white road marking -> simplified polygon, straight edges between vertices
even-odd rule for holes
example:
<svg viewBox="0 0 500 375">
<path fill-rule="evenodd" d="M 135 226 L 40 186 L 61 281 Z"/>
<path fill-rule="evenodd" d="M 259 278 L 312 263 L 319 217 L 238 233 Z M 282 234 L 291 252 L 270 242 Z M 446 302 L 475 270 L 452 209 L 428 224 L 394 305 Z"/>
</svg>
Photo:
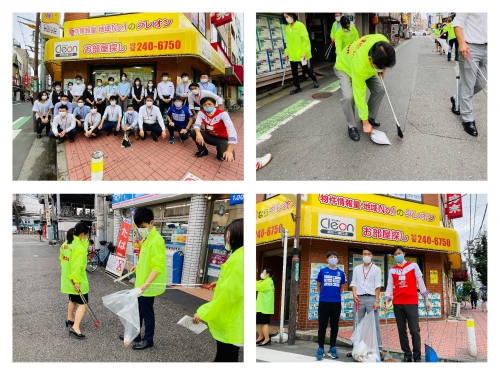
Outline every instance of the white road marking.
<svg viewBox="0 0 500 375">
<path fill-rule="evenodd" d="M 22 130 L 23 129 L 16 129 L 18 130 L 13 130 L 13 135 L 12 140 L 14 140 L 17 136 Z"/>
<path fill-rule="evenodd" d="M 256 347 L 256 358 L 259 360 L 269 362 L 319 362 L 328 363 L 331 365 L 333 361 L 328 357 L 326 357 L 322 360 L 318 361 L 315 356 L 315 352 L 310 354 L 312 356 L 306 356 L 306 355 L 284 352 L 277 350 L 269 349 L 261 347 Z"/>
</svg>

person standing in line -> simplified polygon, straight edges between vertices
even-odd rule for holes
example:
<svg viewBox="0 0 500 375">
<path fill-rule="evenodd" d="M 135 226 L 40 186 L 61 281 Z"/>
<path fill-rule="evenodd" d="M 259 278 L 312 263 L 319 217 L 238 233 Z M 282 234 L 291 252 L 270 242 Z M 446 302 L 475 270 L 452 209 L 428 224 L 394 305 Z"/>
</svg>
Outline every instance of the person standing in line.
<svg viewBox="0 0 500 375">
<path fill-rule="evenodd" d="M 261 272 L 260 276 L 261 280 L 256 281 L 257 300 L 256 305 L 256 323 L 258 326 L 258 332 L 259 334 L 256 343 L 259 346 L 264 346 L 271 345 L 271 340 L 269 336 L 269 326 L 271 315 L 274 315 L 275 281 L 272 269 L 266 268 Z"/>
<path fill-rule="evenodd" d="M 417 287 L 424 299 L 427 312 L 431 307 L 428 297 L 429 292 L 426 288 L 424 283 L 423 276 L 418 264 L 406 261 L 404 258 L 406 253 L 403 247 L 399 246 L 394 246 L 394 258 L 397 264 L 391 268 L 389 272 L 385 296 L 385 308 L 387 309 L 392 300 L 395 315 L 401 349 L 404 353 L 404 358 L 403 362 L 412 362 L 412 351 L 410 348 L 407 331 L 409 329 L 412 338 L 413 354 L 413 362 L 421 362 L 421 342 L 419 322 L 418 297 Z"/>
<path fill-rule="evenodd" d="M 157 90 L 154 84 L 153 80 L 149 80 L 146 88 L 145 89 L 145 94 L 144 98 L 147 98 L 148 96 L 153 98 L 153 100 L 154 104 L 157 100 Z"/>
<path fill-rule="evenodd" d="M 59 81 L 55 81 L 53 85 L 54 89 L 51 92 L 49 96 L 49 100 L 51 100 L 53 105 L 55 106 L 60 100 L 63 93 L 61 90 L 61 84 Z"/>
<path fill-rule="evenodd" d="M 117 91 L 118 95 L 118 103 L 123 113 L 127 111 L 128 103 L 128 98 L 131 92 L 131 89 L 130 82 L 127 81 L 127 75 L 126 73 L 122 73 L 121 78 L 121 82 L 118 83 Z"/>
<path fill-rule="evenodd" d="M 87 106 L 89 107 L 95 104 L 96 104 L 93 91 L 93 87 L 91 83 L 89 83 L 87 84 L 87 88 L 84 92 L 82 96 L 82 98 L 84 101 L 85 106 Z"/>
<path fill-rule="evenodd" d="M 336 54 L 337 47 L 335 43 L 335 35 L 338 30 L 342 28 L 340 22 L 342 17 L 342 13 L 338 12 L 334 14 L 335 16 L 335 20 L 332 26 L 330 33 L 331 42 L 333 51 L 333 62 L 335 66 L 335 64 L 337 53 Z"/>
<path fill-rule="evenodd" d="M 80 221 L 75 227 L 68 230 L 67 235 L 67 240 L 62 244 L 60 249 L 61 283 L 61 293 L 69 295 L 69 300 L 67 312 L 66 327 L 70 326 L 69 334 L 81 339 L 86 337 L 81 331 L 80 324 L 86 312 L 86 306 L 79 294 L 80 291 L 88 304 L 89 298 L 89 284 L 86 271 L 89 227 L 84 222 Z M 73 314 L 76 307 L 76 312 L 73 319 Z"/>
<path fill-rule="evenodd" d="M 42 136 L 42 132 L 45 127 L 46 130 L 46 135 L 49 136 L 50 122 L 51 117 L 50 114 L 53 107 L 52 102 L 48 100 L 48 95 L 46 91 L 40 91 L 38 94 L 38 99 L 33 106 L 32 111 L 36 113 L 37 131 L 37 139 L 40 139 Z"/>
<path fill-rule="evenodd" d="M 458 61 L 458 43 L 454 30 L 453 23 L 456 13 L 452 13 L 450 18 L 450 22 L 447 25 L 443 30 L 443 33 L 448 33 L 448 40 L 449 48 L 447 58 L 448 61 L 451 61 L 451 52 L 454 46 L 455 48 L 455 61 Z"/>
<path fill-rule="evenodd" d="M 143 104 L 144 102 L 145 90 L 143 86 L 142 85 L 140 78 L 136 78 L 134 86 L 132 90 L 132 105 L 134 112 L 138 112 L 140 108 Z"/>
<path fill-rule="evenodd" d="M 319 295 L 318 316 L 318 321 L 319 325 L 318 332 L 318 346 L 316 357 L 317 360 L 322 360 L 324 356 L 324 344 L 328 322 L 330 322 L 330 348 L 327 355 L 334 359 L 339 357 L 336 351 L 336 343 L 338 332 L 341 309 L 341 294 L 346 283 L 345 273 L 341 270 L 337 268 L 338 258 L 338 254 L 334 251 L 329 251 L 326 256 L 329 266 L 320 270 L 316 279 L 317 289 Z"/>
<path fill-rule="evenodd" d="M 73 87 L 73 82 L 69 81 L 68 84 L 68 89 L 63 91 L 63 94 L 67 96 L 68 98 L 68 103 L 72 104 L 73 102 L 73 93 L 72 95 Z"/>
<path fill-rule="evenodd" d="M 110 105 L 106 109 L 103 116 L 102 115 L 101 123 L 98 128 L 98 129 L 106 132 L 108 137 L 114 130 L 114 136 L 117 136 L 120 130 L 122 115 L 121 107 L 116 105 L 117 100 L 117 96 L 110 96 Z"/>
<path fill-rule="evenodd" d="M 110 106 L 111 97 L 113 97 L 117 96 L 118 92 L 117 90 L 117 86 L 115 86 L 114 78 L 109 76 L 108 81 L 108 85 L 105 87 L 104 92 L 104 96 L 106 99 L 106 107 Z"/>
<path fill-rule="evenodd" d="M 73 108 L 76 107 L 78 100 L 83 94 L 85 90 L 85 86 L 82 82 L 82 78 L 80 75 L 76 75 L 75 78 L 75 83 L 71 91 L 72 97 L 72 102 Z"/>
<path fill-rule="evenodd" d="M 176 88 L 176 96 L 178 96 L 182 97 L 184 106 L 187 106 L 188 102 L 187 100 L 189 91 L 189 86 L 191 82 L 189 79 L 189 74 L 185 72 L 181 74 L 181 79 L 182 83 L 178 84 Z"/>
<path fill-rule="evenodd" d="M 300 87 L 298 68 L 300 63 L 302 67 L 302 71 L 306 73 L 313 81 L 314 88 L 318 88 L 319 84 L 315 75 L 308 67 L 308 60 L 312 58 L 309 36 L 306 28 L 304 24 L 298 21 L 298 17 L 296 13 L 282 13 L 287 23 L 285 34 L 286 46 L 285 52 L 286 56 L 286 60 L 290 62 L 293 78 L 294 88 L 289 92 L 292 95 L 302 91 Z"/>
<path fill-rule="evenodd" d="M 105 90 L 102 86 L 102 79 L 97 79 L 97 85 L 94 89 L 94 97 L 96 102 L 95 103 L 97 107 L 98 111 L 101 116 L 103 115 L 106 108 L 106 105 Z"/>
<path fill-rule="evenodd" d="M 145 140 L 148 130 L 151 134 L 152 139 L 156 142 L 158 142 L 158 137 L 161 135 L 163 139 L 166 137 L 166 131 L 163 118 L 158 107 L 154 106 L 152 97 L 146 97 L 146 104 L 140 108 L 139 112 L 138 121 L 140 132 L 140 137 Z"/>
<path fill-rule="evenodd" d="M 211 334 L 217 343 L 217 351 L 214 362 L 238 362 L 239 350 L 243 346 L 244 340 L 244 232 L 243 219 L 236 219 L 227 226 L 224 233 L 225 247 L 232 255 L 221 265 L 219 278 L 211 301 L 199 307 L 193 317 L 193 323 L 197 324 L 202 320 L 207 323 Z"/>
<path fill-rule="evenodd" d="M 459 46 L 459 67 L 460 73 L 459 96 L 459 104 L 460 112 L 456 113 L 462 115 L 462 124 L 465 132 L 472 136 L 478 136 L 478 132 L 476 126 L 473 112 L 472 97 L 486 88 L 487 72 L 488 43 L 487 36 L 487 13 L 457 13 L 454 19 L 454 30 Z M 454 105 L 454 97 L 451 97 L 453 109 Z M 478 72 L 477 64 L 481 72 Z M 471 62 L 472 59 L 475 63 Z"/>
<path fill-rule="evenodd" d="M 174 85 L 168 78 L 169 76 L 167 72 L 163 72 L 162 75 L 162 81 L 157 84 L 157 90 L 158 96 L 160 103 L 160 111 L 162 116 L 165 115 L 172 102 L 172 100 L 175 94 L 175 89 Z"/>
<path fill-rule="evenodd" d="M 201 90 L 209 91 L 216 95 L 217 95 L 217 88 L 213 83 L 209 81 L 209 77 L 208 74 L 204 74 L 200 76 L 200 81 L 198 84 Z"/>
<path fill-rule="evenodd" d="M 379 303 L 381 283 L 381 269 L 372 262 L 373 256 L 372 250 L 365 246 L 362 252 L 363 263 L 355 267 L 353 271 L 351 284 L 354 301 L 359 304 L 358 315 L 358 324 L 364 316 L 374 311 L 376 327 L 376 333 L 379 350 L 381 353 L 382 349 L 382 344 L 379 320 Z M 382 361 L 384 356 L 380 355 Z"/>
</svg>

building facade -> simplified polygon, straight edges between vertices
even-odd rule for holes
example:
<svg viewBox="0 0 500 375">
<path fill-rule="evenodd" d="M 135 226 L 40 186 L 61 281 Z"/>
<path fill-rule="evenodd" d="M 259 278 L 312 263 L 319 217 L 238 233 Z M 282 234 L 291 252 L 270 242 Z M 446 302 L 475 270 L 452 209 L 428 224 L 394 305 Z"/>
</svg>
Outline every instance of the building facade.
<svg viewBox="0 0 500 375">
<path fill-rule="evenodd" d="M 374 263 L 382 269 L 381 299 L 384 295 L 389 270 L 395 263 L 392 253 L 395 245 L 402 245 L 406 250 L 406 260 L 417 263 L 423 273 L 426 286 L 431 293 L 429 297 L 432 307 L 429 317 L 435 319 L 445 319 L 450 312 L 453 291 L 452 270 L 461 268 L 458 232 L 449 227 L 450 221 L 445 219 L 442 213 L 442 198 L 435 194 L 403 194 L 389 195 L 367 194 L 363 195 L 349 194 L 302 194 L 301 209 L 299 259 L 298 330 L 318 329 L 317 313 L 318 301 L 315 278 L 320 269 L 327 266 L 326 255 L 328 251 L 336 251 L 339 255 L 338 267 L 344 271 L 349 285 L 351 281 L 353 268 L 362 262 L 362 248 L 366 245 L 373 249 Z M 271 320 L 279 320 L 280 314 L 281 288 L 284 251 L 280 227 L 288 229 L 288 249 L 286 257 L 285 320 L 289 313 L 291 266 L 295 225 L 291 214 L 295 215 L 296 195 L 268 195 L 257 195 L 256 220 L 257 263 L 256 278 L 263 268 L 273 268 L 276 277 L 275 312 Z M 341 326 L 352 326 L 354 305 L 349 286 L 344 293 Z M 419 303 L 421 317 L 425 318 L 423 299 Z M 393 311 L 389 310 L 388 319 L 394 319 Z M 385 320 L 385 315 L 381 312 L 380 318 Z"/>
</svg>

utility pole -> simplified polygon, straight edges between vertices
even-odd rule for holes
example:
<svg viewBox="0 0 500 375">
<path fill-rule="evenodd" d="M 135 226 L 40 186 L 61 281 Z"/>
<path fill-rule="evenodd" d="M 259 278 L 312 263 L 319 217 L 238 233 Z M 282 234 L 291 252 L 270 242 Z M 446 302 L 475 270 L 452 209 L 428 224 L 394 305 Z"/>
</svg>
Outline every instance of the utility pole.
<svg viewBox="0 0 500 375">
<path fill-rule="evenodd" d="M 40 13 L 36 13 L 35 36 L 35 41 L 34 64 L 34 70 L 33 93 L 33 99 L 36 100 L 38 95 L 38 63 L 39 65 L 38 56 L 39 51 L 40 23 Z M 34 132 L 37 132 L 36 114 L 33 111 L 33 126 Z"/>
<path fill-rule="evenodd" d="M 291 298 L 289 318 L 288 341 L 288 345 L 295 345 L 295 340 L 297 325 L 298 302 L 299 286 L 299 271 L 300 267 L 298 254 L 299 254 L 300 227 L 301 199 L 301 194 L 297 194 L 296 203 L 295 228 L 294 250 L 292 259 L 291 278 L 291 289 L 290 287 Z"/>
</svg>

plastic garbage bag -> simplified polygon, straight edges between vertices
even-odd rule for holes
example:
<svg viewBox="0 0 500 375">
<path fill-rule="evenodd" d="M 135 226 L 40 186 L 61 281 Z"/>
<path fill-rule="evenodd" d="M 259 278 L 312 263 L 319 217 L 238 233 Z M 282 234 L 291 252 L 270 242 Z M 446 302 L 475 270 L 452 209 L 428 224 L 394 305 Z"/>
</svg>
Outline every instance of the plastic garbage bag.
<svg viewBox="0 0 500 375">
<path fill-rule="evenodd" d="M 449 46 L 446 40 L 447 39 L 439 39 L 441 38 L 437 39 L 446 54 L 448 53 L 448 50 Z"/>
<path fill-rule="evenodd" d="M 377 340 L 375 318 L 374 311 L 372 311 L 361 320 L 350 338 L 353 344 L 352 357 L 359 362 L 380 362 L 378 343 Z"/>
<path fill-rule="evenodd" d="M 140 323 L 138 302 L 138 298 L 142 293 L 141 289 L 138 288 L 134 289 L 124 290 L 102 297 L 103 305 L 117 315 L 124 326 L 124 345 L 127 346 L 137 337 L 140 331 Z"/>
</svg>

